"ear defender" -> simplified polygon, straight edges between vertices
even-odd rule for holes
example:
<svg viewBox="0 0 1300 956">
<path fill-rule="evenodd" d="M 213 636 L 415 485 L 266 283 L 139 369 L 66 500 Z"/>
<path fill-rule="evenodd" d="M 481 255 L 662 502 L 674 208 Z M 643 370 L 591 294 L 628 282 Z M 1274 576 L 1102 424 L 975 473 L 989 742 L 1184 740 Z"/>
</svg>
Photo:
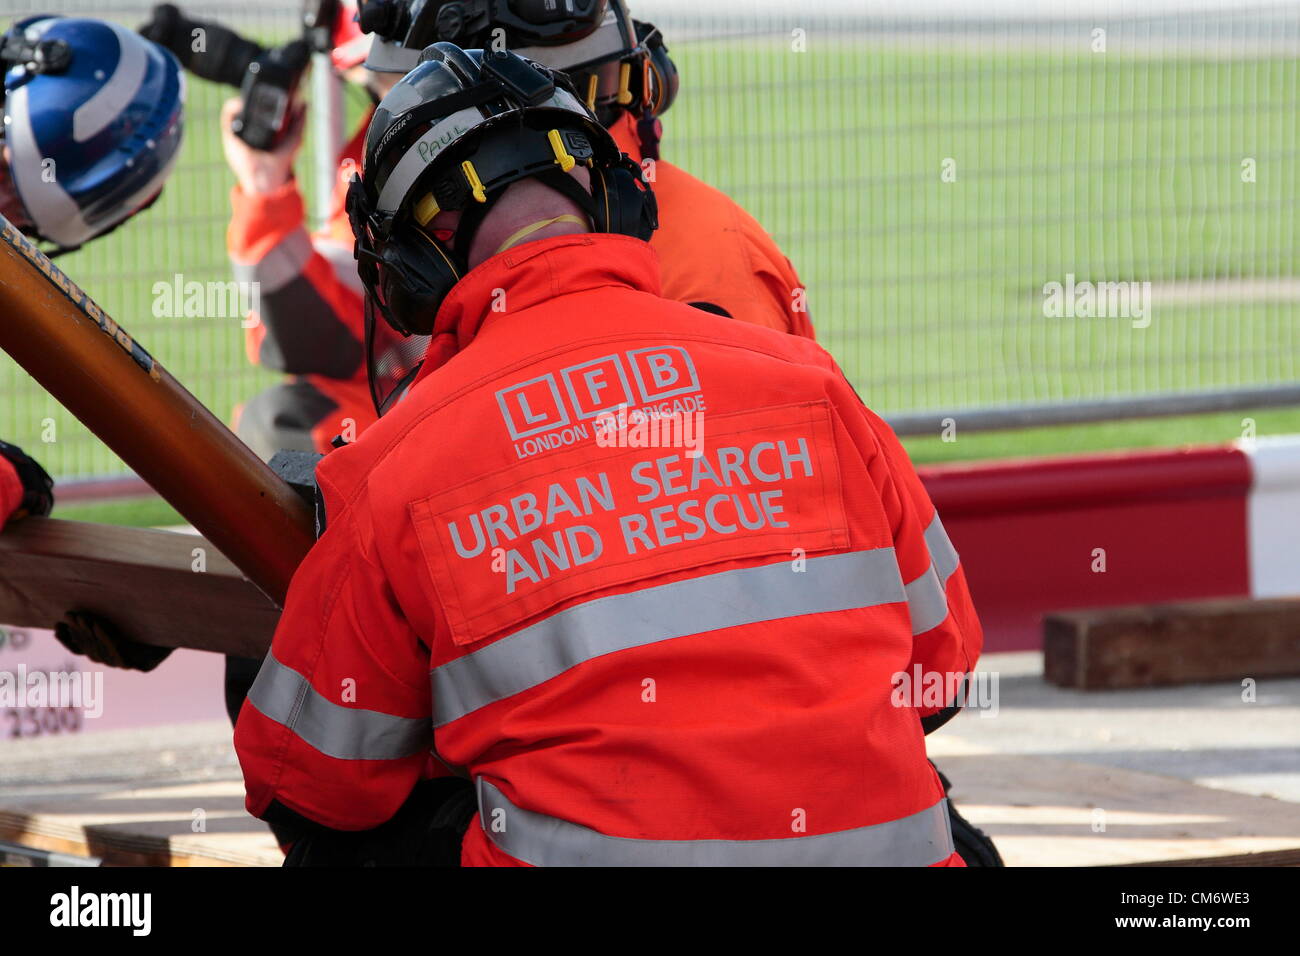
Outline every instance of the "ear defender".
<svg viewBox="0 0 1300 956">
<path fill-rule="evenodd" d="M 403 335 L 427 335 L 431 333 L 438 308 L 451 289 L 470 270 L 464 261 L 428 233 L 429 224 L 439 211 L 437 203 L 431 192 L 420 200 L 413 211 L 414 227 L 400 232 L 388 242 L 382 256 L 385 267 L 384 295 L 387 321 Z"/>
<path fill-rule="evenodd" d="M 651 41 L 645 64 L 645 70 L 650 81 L 650 90 L 642 93 L 655 117 L 660 117 L 671 107 L 677 95 L 680 83 L 679 73 L 666 48 L 661 39 L 657 37 Z"/>
<path fill-rule="evenodd" d="M 638 111 L 647 110 L 656 118 L 661 117 L 673 104 L 678 92 L 680 80 L 678 71 L 668 52 L 661 33 L 653 24 L 635 21 L 636 36 L 644 51 L 641 60 L 629 77 L 627 69 L 631 63 L 623 63 L 624 72 L 620 75 L 619 104 Z"/>
<path fill-rule="evenodd" d="M 658 227 L 657 202 L 652 191 L 644 187 L 640 167 L 630 159 L 624 157 L 624 161 L 617 166 L 607 169 L 595 168 L 591 170 L 592 198 L 594 205 L 594 225 L 597 231 L 625 235 L 648 241 Z"/>
</svg>

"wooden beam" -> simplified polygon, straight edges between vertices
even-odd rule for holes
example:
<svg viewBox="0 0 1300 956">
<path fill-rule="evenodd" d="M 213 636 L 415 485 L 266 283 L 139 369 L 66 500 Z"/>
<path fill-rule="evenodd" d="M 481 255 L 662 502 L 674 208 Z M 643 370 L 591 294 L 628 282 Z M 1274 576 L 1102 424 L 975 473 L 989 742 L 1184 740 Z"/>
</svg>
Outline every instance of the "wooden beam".
<svg viewBox="0 0 1300 956">
<path fill-rule="evenodd" d="M 316 540 L 312 508 L 125 331 L 7 220 L 0 217 L 0 347 L 210 540 L 275 601 L 282 602 L 296 568 Z"/>
<path fill-rule="evenodd" d="M 1047 615 L 1044 626 L 1044 677 L 1050 684 L 1087 690 L 1139 687 L 1300 675 L 1300 598 L 1273 599 L 1226 599 L 1065 612 Z"/>
<path fill-rule="evenodd" d="M 117 527 L 53 519 L 29 518 L 8 525 L 0 536 L 0 622 L 11 626 L 50 628 L 69 610 L 93 612 L 117 627 L 122 634 L 141 642 L 168 647 L 184 647 L 259 658 L 267 651 L 280 611 L 214 547 L 201 536 L 148 529 Z"/>
</svg>

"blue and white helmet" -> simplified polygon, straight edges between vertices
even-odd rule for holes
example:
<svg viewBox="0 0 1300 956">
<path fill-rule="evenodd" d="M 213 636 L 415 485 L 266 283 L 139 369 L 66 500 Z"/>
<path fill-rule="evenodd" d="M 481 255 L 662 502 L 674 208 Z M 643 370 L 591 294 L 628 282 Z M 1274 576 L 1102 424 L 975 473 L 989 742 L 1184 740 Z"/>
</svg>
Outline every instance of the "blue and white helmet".
<svg viewBox="0 0 1300 956">
<path fill-rule="evenodd" d="M 182 136 L 184 80 L 176 59 L 168 51 L 121 26 L 101 20 L 50 16 L 32 17 L 15 24 L 10 35 L 27 42 L 64 41 L 68 61 L 54 69 L 32 69 L 24 64 L 13 65 L 4 76 L 4 137 L 10 175 L 19 198 L 39 237 L 68 250 L 108 231 L 147 206 L 158 196 L 177 159 Z"/>
</svg>

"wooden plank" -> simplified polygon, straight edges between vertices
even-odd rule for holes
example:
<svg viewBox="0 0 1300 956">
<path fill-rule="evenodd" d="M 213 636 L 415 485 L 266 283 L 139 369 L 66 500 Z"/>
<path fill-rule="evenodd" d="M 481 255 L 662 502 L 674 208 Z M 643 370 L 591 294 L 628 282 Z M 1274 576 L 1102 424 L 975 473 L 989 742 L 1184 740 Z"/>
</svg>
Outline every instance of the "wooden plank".
<svg viewBox="0 0 1300 956">
<path fill-rule="evenodd" d="M 1044 624 L 1044 677 L 1051 684 L 1086 690 L 1143 687 L 1198 682 L 1300 675 L 1300 598 L 1258 599 L 1226 599 L 1066 612 L 1047 615 Z"/>
<path fill-rule="evenodd" d="M 142 642 L 167 647 L 184 647 L 260 658 L 268 648 L 280 611 L 211 544 L 200 536 L 148 529 L 117 527 L 52 519 L 30 518 L 8 525 L 0 536 L 0 622 L 13 626 L 51 628 L 69 610 L 91 611 L 114 625 L 125 635 Z"/>
</svg>

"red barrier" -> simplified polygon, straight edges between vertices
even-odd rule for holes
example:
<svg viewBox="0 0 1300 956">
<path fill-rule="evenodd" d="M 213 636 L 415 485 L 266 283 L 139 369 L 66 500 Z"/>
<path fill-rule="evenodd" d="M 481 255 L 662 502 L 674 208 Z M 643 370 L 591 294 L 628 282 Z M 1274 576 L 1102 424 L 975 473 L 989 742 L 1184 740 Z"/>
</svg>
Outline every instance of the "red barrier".
<svg viewBox="0 0 1300 956">
<path fill-rule="evenodd" d="M 1024 650 L 1041 647 L 1043 614 L 1056 610 L 1251 593 L 1246 516 L 1253 472 L 1247 454 L 1225 447 L 933 467 L 919 470 L 965 568 L 986 633 L 986 651 Z"/>
</svg>

